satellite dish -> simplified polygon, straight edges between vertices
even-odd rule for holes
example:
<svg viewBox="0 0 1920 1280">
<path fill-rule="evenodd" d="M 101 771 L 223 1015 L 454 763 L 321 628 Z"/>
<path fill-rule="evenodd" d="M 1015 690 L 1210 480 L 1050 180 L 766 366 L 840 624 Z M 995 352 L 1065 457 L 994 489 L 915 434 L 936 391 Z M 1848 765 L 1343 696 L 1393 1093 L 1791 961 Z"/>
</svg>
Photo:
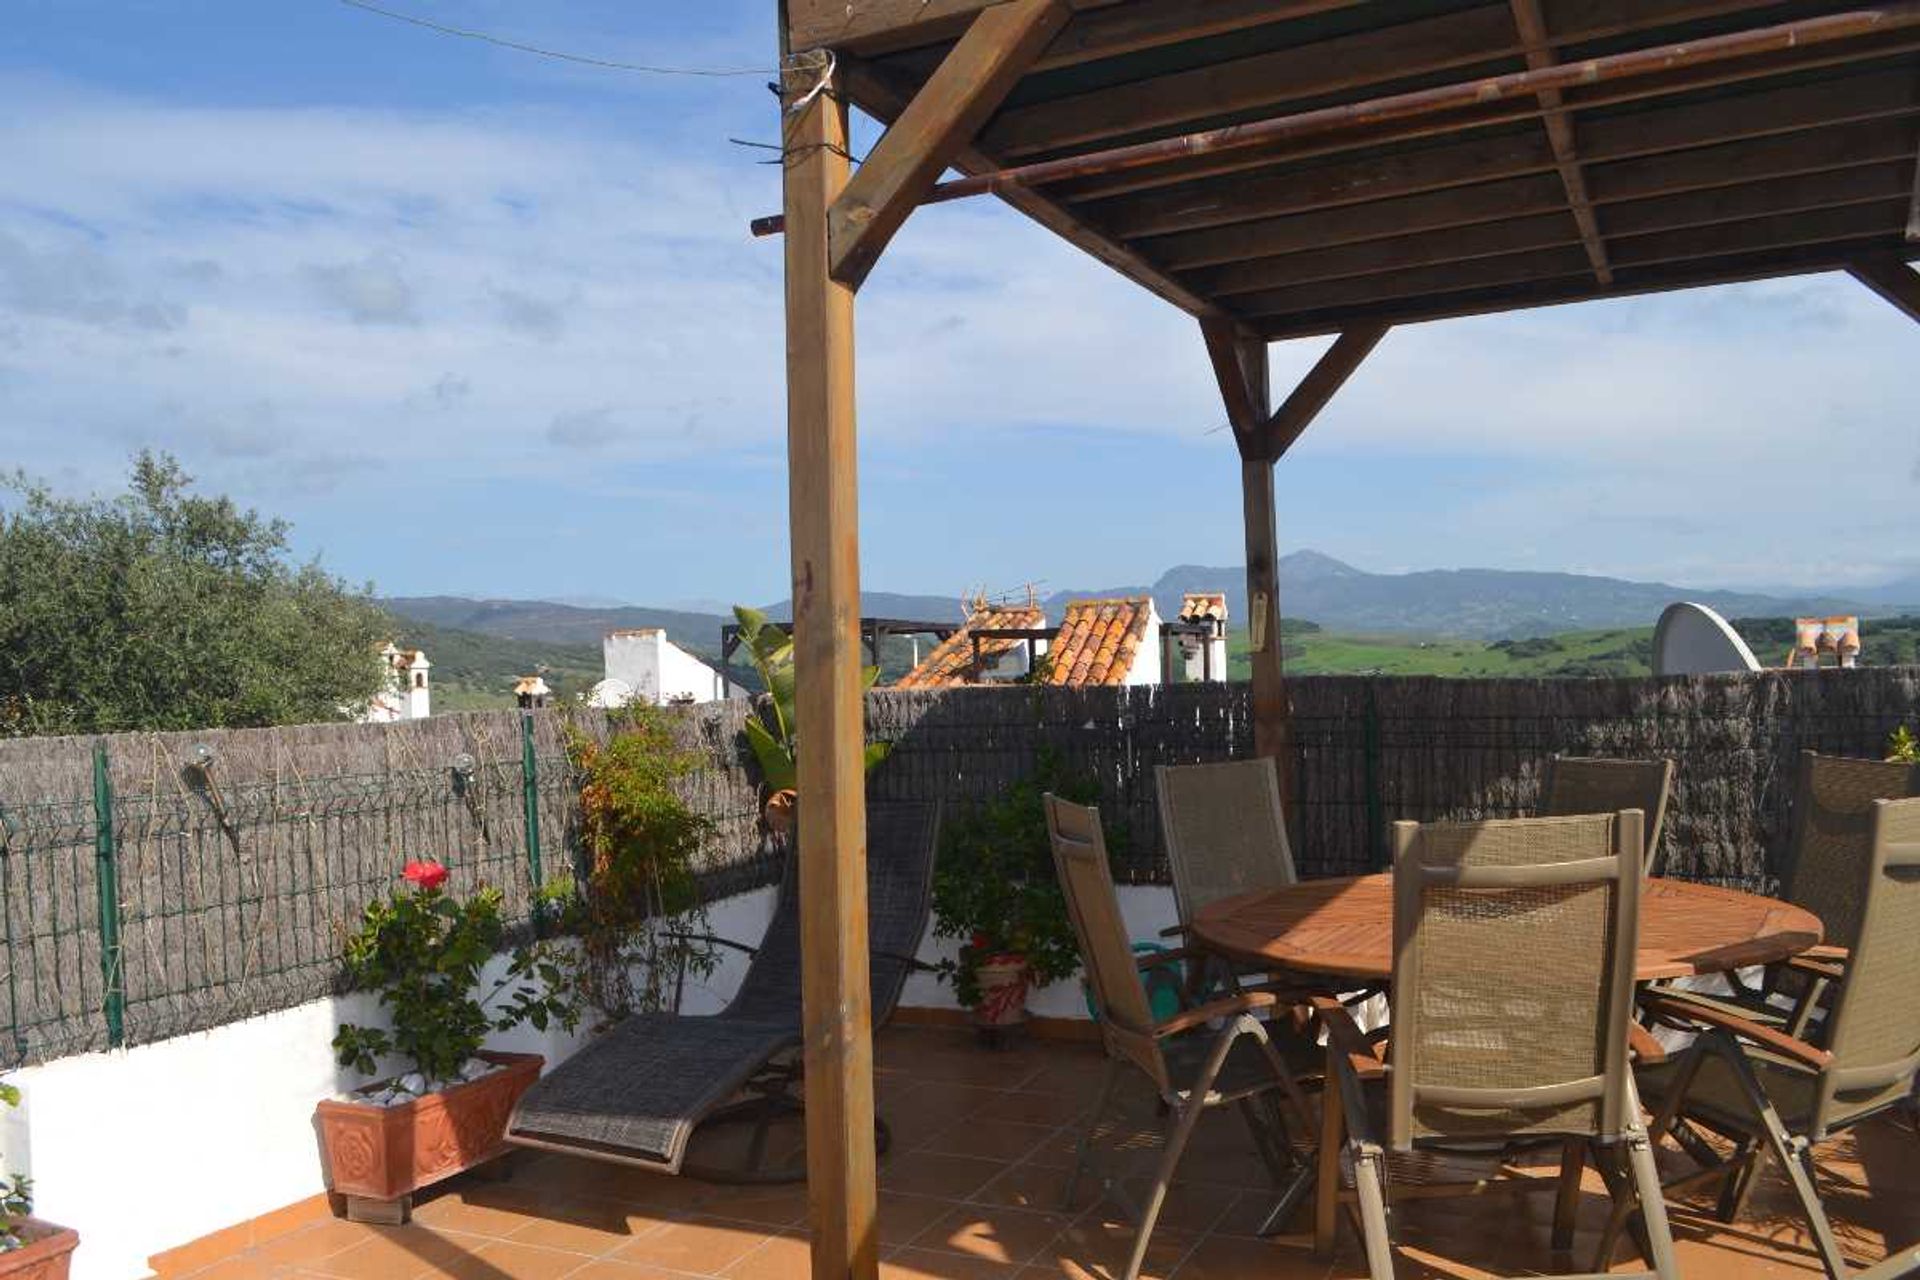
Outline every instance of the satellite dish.
<svg viewBox="0 0 1920 1280">
<path fill-rule="evenodd" d="M 617 677 L 609 677 L 598 682 L 592 686 L 587 695 L 587 706 L 603 709 L 615 709 L 627 706 L 635 697 L 635 691 L 629 683 Z"/>
<path fill-rule="evenodd" d="M 1658 621 L 1653 638 L 1653 670 L 1656 675 L 1692 675 L 1758 671 L 1762 668 L 1746 643 L 1723 617 L 1707 606 L 1690 602 L 1678 602 L 1667 607 Z"/>
</svg>

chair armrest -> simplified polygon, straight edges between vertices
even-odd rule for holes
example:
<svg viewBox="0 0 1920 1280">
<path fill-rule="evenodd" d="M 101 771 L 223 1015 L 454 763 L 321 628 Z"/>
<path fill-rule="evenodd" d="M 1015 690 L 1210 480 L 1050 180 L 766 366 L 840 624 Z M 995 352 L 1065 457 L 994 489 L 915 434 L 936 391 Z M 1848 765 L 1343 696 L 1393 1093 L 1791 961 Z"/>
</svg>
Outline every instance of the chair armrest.
<svg viewBox="0 0 1920 1280">
<path fill-rule="evenodd" d="M 1850 958 L 1850 951 L 1846 947 L 1830 944 L 1819 944 L 1800 953 L 1794 958 L 1815 961 L 1821 961 L 1845 964 Z"/>
<path fill-rule="evenodd" d="M 1845 977 L 1845 963 L 1843 950 L 1841 959 L 1833 960 L 1810 957 L 1806 955 L 1795 956 L 1784 962 L 1784 967 L 1793 971 L 1837 982 Z"/>
<path fill-rule="evenodd" d="M 1667 1050 L 1650 1031 L 1639 1023 L 1630 1020 L 1628 1035 L 1630 1052 L 1635 1061 L 1643 1066 L 1665 1062 L 1668 1056 Z"/>
<path fill-rule="evenodd" d="M 1209 953 L 1185 946 L 1174 948 L 1137 954 L 1136 959 L 1137 970 L 1144 971 L 1160 966 L 1191 961 L 1203 961 L 1211 958 Z"/>
<path fill-rule="evenodd" d="M 1359 1079 L 1383 1078 L 1387 1067 L 1376 1050 L 1354 1021 L 1348 1010 L 1338 999 L 1322 995 L 1311 998 L 1310 1006 L 1326 1031 L 1329 1054 L 1344 1062 Z"/>
<path fill-rule="evenodd" d="M 688 942 L 702 942 L 732 949 L 750 956 L 756 955 L 760 947 L 743 943 L 713 934 L 693 934 L 673 932 L 665 936 L 675 941 Z"/>
<path fill-rule="evenodd" d="M 1277 1007 L 1281 1004 L 1280 998 L 1271 992 L 1251 990 L 1221 998 L 1185 1011 L 1157 1024 L 1152 1031 L 1156 1039 L 1169 1037 L 1204 1025 L 1215 1020 Z"/>
<path fill-rule="evenodd" d="M 1163 938 L 1184 937 L 1191 933 L 1188 925 L 1178 923 L 1159 930 L 1156 936 Z"/>
<path fill-rule="evenodd" d="M 1662 991 L 1645 996 L 1644 1008 L 1668 1025 L 1684 1029 L 1705 1027 L 1722 1030 L 1813 1070 L 1824 1070 L 1830 1063 L 1833 1055 L 1783 1032 L 1760 1024 L 1724 1006 L 1692 1000 L 1680 992 Z"/>
</svg>

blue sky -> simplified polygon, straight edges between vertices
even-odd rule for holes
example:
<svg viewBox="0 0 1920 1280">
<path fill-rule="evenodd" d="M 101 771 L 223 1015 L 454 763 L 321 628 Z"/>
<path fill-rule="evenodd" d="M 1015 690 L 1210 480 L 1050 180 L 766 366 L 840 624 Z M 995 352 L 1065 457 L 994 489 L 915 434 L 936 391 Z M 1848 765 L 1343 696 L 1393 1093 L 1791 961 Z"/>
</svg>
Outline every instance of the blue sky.
<svg viewBox="0 0 1920 1280">
<path fill-rule="evenodd" d="M 170 448 L 205 483 L 293 520 L 299 550 L 394 594 L 772 600 L 786 591 L 780 246 L 747 236 L 747 219 L 779 207 L 777 172 L 728 138 L 772 139 L 778 126 L 763 76 L 670 79 L 583 68 L 433 34 L 325 0 L 11 0 L 0 85 L 0 457 L 75 491 L 112 486 L 134 448 Z M 1396 330 L 1279 469 L 1281 539 L 1377 570 L 1473 566 L 1585 570 L 1703 585 L 1864 585 L 1920 570 L 1920 331 L 1846 278 L 1813 278 Z M 1237 466 L 1193 322 L 1000 206 L 975 200 L 918 213 L 863 291 L 860 318 L 864 580 L 871 589 L 944 593 L 1042 580 L 1052 589 L 1149 581 L 1176 562 L 1239 562 Z M 391 0 L 394 9 L 611 60 L 716 68 L 772 66 L 772 0 L 694 4 Z M 1275 386 L 1289 386 L 1324 343 L 1275 348 Z"/>
</svg>

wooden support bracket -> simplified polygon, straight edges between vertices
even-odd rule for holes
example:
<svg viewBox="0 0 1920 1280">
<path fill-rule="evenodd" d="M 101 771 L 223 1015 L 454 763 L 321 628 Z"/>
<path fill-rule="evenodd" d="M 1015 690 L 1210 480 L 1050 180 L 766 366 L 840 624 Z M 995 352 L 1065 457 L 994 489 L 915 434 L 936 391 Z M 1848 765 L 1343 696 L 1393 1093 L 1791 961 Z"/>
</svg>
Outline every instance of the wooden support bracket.
<svg viewBox="0 0 1920 1280">
<path fill-rule="evenodd" d="M 834 203 L 829 215 L 830 271 L 835 281 L 857 289 L 894 235 L 997 108 L 1028 67 L 1065 24 L 1069 11 L 1060 0 L 1009 0 L 980 11 L 940 65 L 881 138 Z"/>
<path fill-rule="evenodd" d="M 1920 323 L 1920 272 L 1896 255 L 1891 255 L 1859 260 L 1849 265 L 1848 271 L 1854 278 L 1915 321 Z"/>
<path fill-rule="evenodd" d="M 1243 329 L 1229 317 L 1207 316 L 1200 319 L 1201 329 L 1230 423 L 1244 457 L 1253 442 L 1257 440 L 1268 417 L 1269 390 L 1267 368 L 1267 342 Z"/>
<path fill-rule="evenodd" d="M 1384 337 L 1390 325 L 1376 324 L 1344 330 L 1265 425 L 1261 438 L 1262 456 L 1275 462 L 1287 452 Z"/>
</svg>

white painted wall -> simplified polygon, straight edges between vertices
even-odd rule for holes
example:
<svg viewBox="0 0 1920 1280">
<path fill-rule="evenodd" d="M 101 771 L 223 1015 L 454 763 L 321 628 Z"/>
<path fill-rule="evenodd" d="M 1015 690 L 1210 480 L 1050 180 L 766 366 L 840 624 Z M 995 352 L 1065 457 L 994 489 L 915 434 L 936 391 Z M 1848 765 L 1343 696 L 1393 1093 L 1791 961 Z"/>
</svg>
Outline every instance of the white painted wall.
<svg viewBox="0 0 1920 1280">
<path fill-rule="evenodd" d="M 701 659 L 672 643 L 661 629 L 643 629 L 608 633 L 603 639 L 604 678 L 624 682 L 640 698 L 657 705 L 666 705 L 677 700 L 704 703 L 745 696 L 745 691 Z"/>
<path fill-rule="evenodd" d="M 1163 683 L 1165 678 L 1161 670 L 1163 658 L 1161 627 L 1161 620 L 1153 603 L 1149 599 L 1147 624 L 1134 658 L 1132 666 L 1124 683 L 1128 686 L 1154 685 Z"/>
<path fill-rule="evenodd" d="M 367 1082 L 334 1066 L 330 1043 L 341 1022 L 369 1022 L 380 1012 L 369 995 L 323 1000 L 152 1045 L 68 1058 L 10 1075 L 24 1095 L 19 1111 L 0 1120 L 0 1147 L 8 1165 L 35 1178 L 41 1216 L 79 1230 L 83 1242 L 74 1259 L 74 1280 L 125 1280 L 146 1274 L 149 1256 L 320 1193 L 324 1187 L 311 1115 L 316 1100 Z M 750 943 L 763 936 L 777 893 L 769 887 L 722 901 L 709 908 L 712 933 Z M 1121 887 L 1121 907 L 1134 939 L 1150 942 L 1176 918 L 1171 891 L 1160 887 Z M 722 948 L 716 973 L 687 987 L 683 1008 L 689 1014 L 717 1013 L 735 992 L 749 962 L 743 954 Z M 490 1039 L 492 1048 L 543 1053 L 552 1065 L 575 1051 L 585 1035 L 523 1030 Z M 1036 1016 L 1086 1018 L 1088 1014 L 1076 977 L 1033 992 L 1029 1007 Z M 915 1007 L 956 1008 L 950 987 L 923 973 L 910 978 L 902 1004 Z M 958 943 L 927 936 L 918 954 L 929 963 L 956 955 Z"/>
</svg>

